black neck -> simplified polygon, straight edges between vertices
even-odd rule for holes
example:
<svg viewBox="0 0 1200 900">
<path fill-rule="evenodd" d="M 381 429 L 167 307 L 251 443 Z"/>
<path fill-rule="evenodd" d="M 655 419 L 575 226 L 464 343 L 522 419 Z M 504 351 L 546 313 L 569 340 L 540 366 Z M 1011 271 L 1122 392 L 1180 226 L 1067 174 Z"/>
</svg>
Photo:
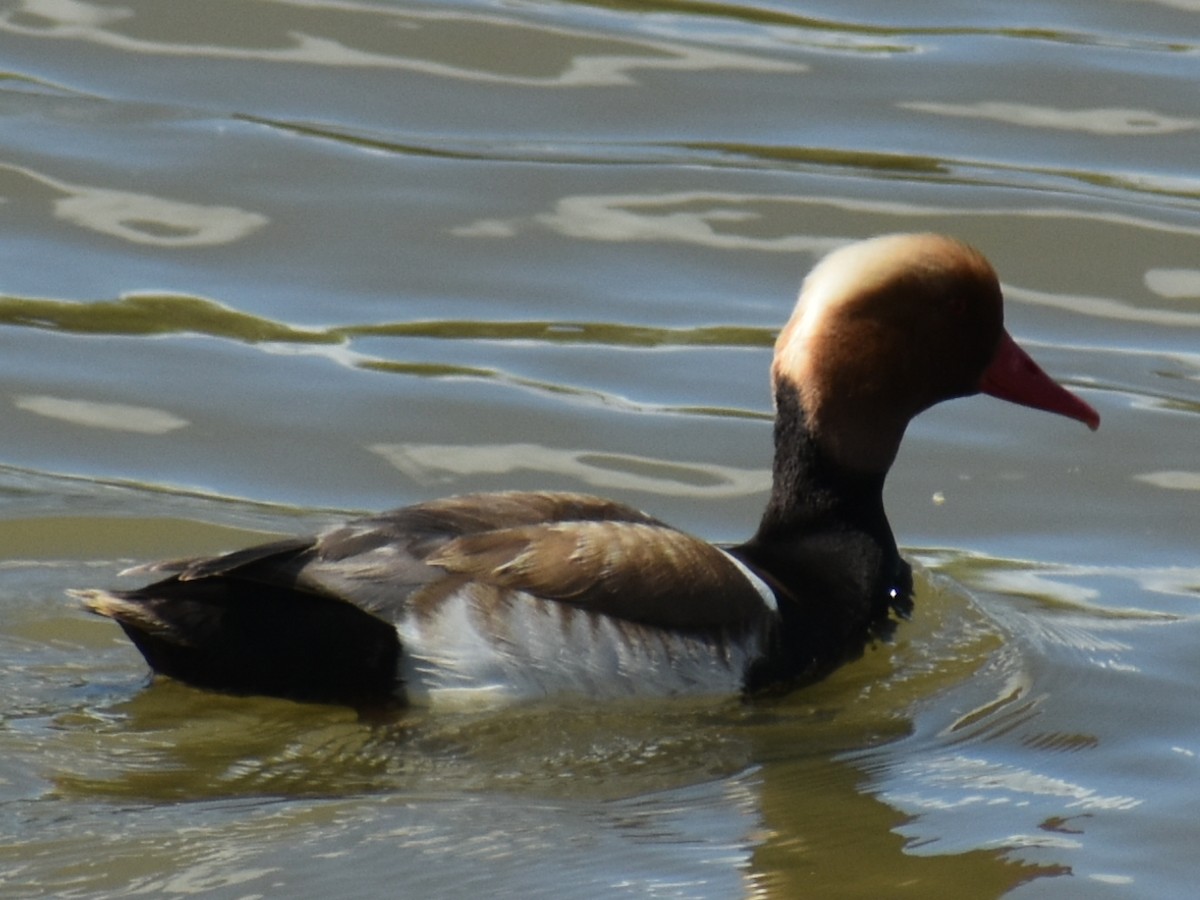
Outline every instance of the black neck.
<svg viewBox="0 0 1200 900">
<path fill-rule="evenodd" d="M 780 623 L 776 646 L 763 670 L 750 680 L 819 676 L 859 652 L 872 633 L 887 629 L 890 609 L 905 615 L 911 608 L 911 571 L 900 555 L 883 509 L 882 491 L 886 473 L 856 473 L 832 461 L 821 449 L 808 426 L 796 389 L 784 381 L 776 389 L 775 452 L 772 493 L 757 532 L 749 542 L 731 550 L 774 583 L 779 597 Z"/>
<path fill-rule="evenodd" d="M 886 473 L 862 473 L 849 470 L 833 461 L 822 451 L 810 429 L 796 388 L 787 382 L 781 382 L 776 389 L 775 451 L 771 494 L 755 537 L 756 542 L 788 541 L 792 535 L 823 528 L 852 529 L 872 534 L 889 543 L 894 543 L 884 510 L 882 494 Z"/>
</svg>

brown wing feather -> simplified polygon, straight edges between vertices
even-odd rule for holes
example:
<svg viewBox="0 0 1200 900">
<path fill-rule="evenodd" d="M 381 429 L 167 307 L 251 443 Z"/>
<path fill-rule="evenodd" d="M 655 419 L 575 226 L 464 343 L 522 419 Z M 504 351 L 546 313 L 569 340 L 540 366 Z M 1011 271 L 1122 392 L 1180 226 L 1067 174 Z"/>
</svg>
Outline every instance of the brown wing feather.
<svg viewBox="0 0 1200 900">
<path fill-rule="evenodd" d="M 454 539 L 536 524 L 597 521 L 654 523 L 658 521 L 632 507 L 588 495 L 566 492 L 512 492 L 467 494 L 435 500 L 352 521 L 320 534 L 306 551 L 278 561 L 281 566 L 267 577 L 281 578 L 303 590 L 346 599 L 365 610 L 391 619 L 394 611 L 419 598 L 414 592 L 443 582 L 447 570 L 432 561 Z M 263 577 L 263 567 L 254 567 L 248 572 L 239 572 L 245 577 Z M 425 601 L 444 592 L 426 590 L 418 596 Z"/>
<path fill-rule="evenodd" d="M 763 615 L 764 601 L 737 566 L 720 550 L 701 540 L 662 525 L 623 521 L 591 521 L 519 526 L 466 535 L 450 541 L 426 559 L 428 564 L 499 587 L 526 592 L 540 598 L 568 603 L 600 613 L 655 626 L 676 629 L 738 628 Z"/>
<path fill-rule="evenodd" d="M 509 491 L 505 492 L 470 494 L 433 500 L 408 507 L 396 512 L 413 517 L 441 530 L 450 530 L 463 534 L 524 525 L 535 525 L 555 522 L 618 521 L 662 525 L 660 521 L 631 506 L 590 495 L 568 492 L 532 491 Z"/>
<path fill-rule="evenodd" d="M 446 541 L 460 536 L 519 526 L 558 522 L 619 521 L 662 524 L 633 507 L 588 495 L 565 492 L 512 492 L 468 494 L 420 503 L 373 516 L 353 520 L 323 533 L 313 543 L 314 559 L 321 562 L 338 562 L 366 554 L 385 546 L 402 548 L 418 560 L 422 560 Z"/>
<path fill-rule="evenodd" d="M 336 599 L 390 622 L 406 606 L 427 604 L 472 579 L 502 592 L 519 591 L 541 599 L 565 603 L 629 621 L 671 629 L 737 628 L 763 616 L 764 602 L 736 565 L 714 546 L 676 530 L 631 507 L 587 495 L 562 492 L 507 492 L 446 498 L 351 521 L 313 538 L 286 539 L 216 557 L 159 564 L 152 571 L 175 576 L 137 592 L 150 598 L 168 589 L 173 597 L 185 585 L 220 581 L 233 595 L 255 597 L 265 589 Z"/>
</svg>

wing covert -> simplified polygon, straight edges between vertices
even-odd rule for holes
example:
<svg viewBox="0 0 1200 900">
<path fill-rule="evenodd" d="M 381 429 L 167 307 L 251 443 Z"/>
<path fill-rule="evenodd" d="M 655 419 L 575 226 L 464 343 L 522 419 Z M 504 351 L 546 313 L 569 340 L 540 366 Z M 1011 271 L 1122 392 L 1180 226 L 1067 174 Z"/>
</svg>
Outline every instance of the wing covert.
<svg viewBox="0 0 1200 900">
<path fill-rule="evenodd" d="M 766 604 L 762 595 L 737 563 L 715 546 L 667 526 L 627 521 L 600 521 L 518 526 L 463 536 L 448 542 L 425 561 L 471 579 L 648 625 L 682 630 L 742 627 L 763 614 Z"/>
</svg>

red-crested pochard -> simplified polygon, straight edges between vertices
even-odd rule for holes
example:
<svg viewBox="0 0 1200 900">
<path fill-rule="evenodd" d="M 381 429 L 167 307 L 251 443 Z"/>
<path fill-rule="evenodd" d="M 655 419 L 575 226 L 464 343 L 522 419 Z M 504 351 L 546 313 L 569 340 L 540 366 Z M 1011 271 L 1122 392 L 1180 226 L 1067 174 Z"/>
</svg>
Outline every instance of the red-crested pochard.
<svg viewBox="0 0 1200 900">
<path fill-rule="evenodd" d="M 211 689 L 355 704 L 389 699 L 418 703 L 477 693 L 510 698 L 566 693 L 596 696 L 742 692 L 817 678 L 861 651 L 866 641 L 911 609 L 911 571 L 899 553 L 882 505 L 882 486 L 910 419 L 936 402 L 981 392 L 1098 426 L 1100 417 L 1090 406 L 1051 380 L 1004 330 L 1001 290 L 992 268 L 978 251 L 946 236 L 890 235 L 845 246 L 826 256 L 805 279 L 795 311 L 776 341 L 772 375 L 776 415 L 772 491 L 758 531 L 741 546 L 715 547 L 624 504 L 573 493 L 509 492 L 451 497 L 354 520 L 313 537 L 292 538 L 215 557 L 161 563 L 139 569 L 165 576 L 136 590 L 77 592 L 92 611 L 116 620 L 156 672 Z"/>
</svg>

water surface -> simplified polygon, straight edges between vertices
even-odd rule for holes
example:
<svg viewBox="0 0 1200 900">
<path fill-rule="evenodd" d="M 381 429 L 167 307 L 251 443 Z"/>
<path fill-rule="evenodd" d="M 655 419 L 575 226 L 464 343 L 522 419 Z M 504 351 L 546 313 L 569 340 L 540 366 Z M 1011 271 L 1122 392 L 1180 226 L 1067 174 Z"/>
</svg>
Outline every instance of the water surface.
<svg viewBox="0 0 1200 900">
<path fill-rule="evenodd" d="M 1016 3 L 992 10 L 945 3 L 707 3 L 23 2 L 0 6 L 0 215 L 0 404 L 6 409 L 0 451 L 0 667 L 8 690 L 0 719 L 0 892 L 7 896 L 171 894 L 586 897 L 1183 896 L 1194 886 L 1200 707 L 1195 701 L 1200 392 L 1200 182 L 1195 173 L 1197 12 L 1186 0 Z M 764 500 L 770 453 L 769 352 L 802 274 L 827 249 L 870 234 L 922 228 L 953 233 L 982 247 L 1005 280 L 1009 328 L 1050 371 L 1101 410 L 1101 432 L 981 398 L 944 405 L 915 422 L 887 487 L 892 525 L 919 568 L 916 618 L 821 685 L 770 701 L 526 708 L 370 718 L 333 708 L 211 695 L 147 678 L 142 661 L 113 625 L 79 610 L 64 589 L 113 583 L 127 564 L 222 549 L 445 493 L 508 487 L 580 488 L 627 501 L 714 540 L 750 533 Z"/>
</svg>

